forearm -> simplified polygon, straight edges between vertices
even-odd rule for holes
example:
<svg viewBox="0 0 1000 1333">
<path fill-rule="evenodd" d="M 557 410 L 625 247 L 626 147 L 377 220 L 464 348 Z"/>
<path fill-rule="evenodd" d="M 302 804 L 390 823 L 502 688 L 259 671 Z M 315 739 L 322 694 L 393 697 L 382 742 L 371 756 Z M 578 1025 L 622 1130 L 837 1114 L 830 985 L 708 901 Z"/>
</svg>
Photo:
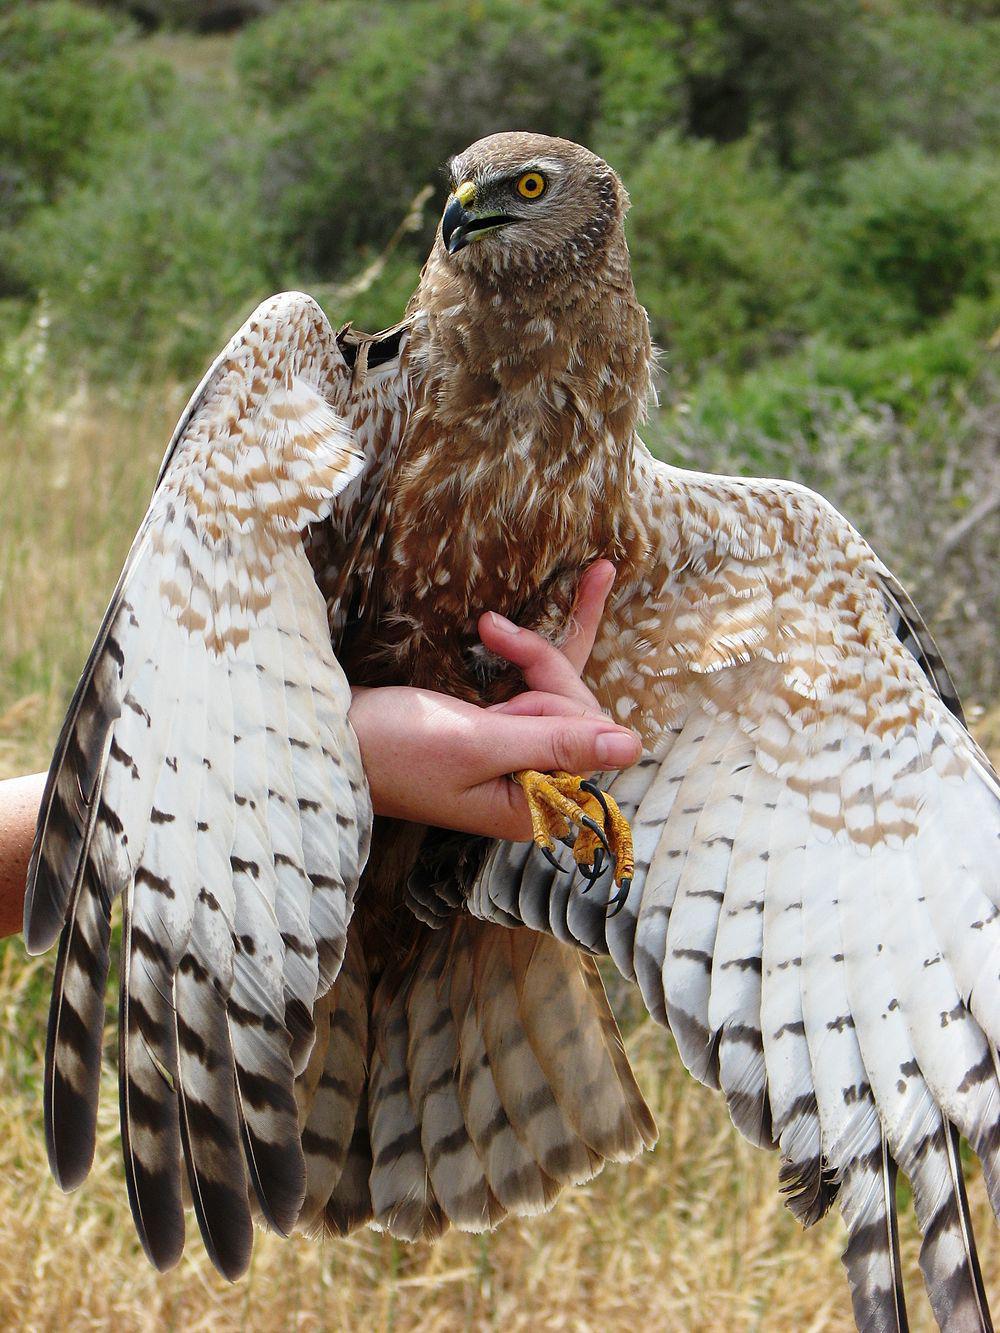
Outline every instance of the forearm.
<svg viewBox="0 0 1000 1333">
<path fill-rule="evenodd" d="M 0 782 L 0 938 L 20 932 L 22 928 L 24 900 L 27 872 L 38 812 L 46 775 L 42 773 Z"/>
</svg>

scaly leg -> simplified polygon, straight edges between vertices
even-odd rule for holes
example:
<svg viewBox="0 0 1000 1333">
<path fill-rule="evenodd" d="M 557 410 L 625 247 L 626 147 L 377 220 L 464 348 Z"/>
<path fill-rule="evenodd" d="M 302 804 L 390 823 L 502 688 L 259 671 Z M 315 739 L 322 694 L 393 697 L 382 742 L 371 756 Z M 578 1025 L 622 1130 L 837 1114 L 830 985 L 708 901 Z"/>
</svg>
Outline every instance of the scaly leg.
<svg viewBox="0 0 1000 1333">
<path fill-rule="evenodd" d="M 605 868 L 605 855 L 613 866 L 613 876 L 619 891 L 608 901 L 613 915 L 624 906 L 634 872 L 634 853 L 630 827 L 613 798 L 590 782 L 565 772 L 545 774 L 532 770 L 523 770 L 512 775 L 524 790 L 532 822 L 533 840 L 549 861 L 559 869 L 554 853 L 555 838 L 572 847 L 575 860 L 586 883 L 586 893 Z M 579 830 L 575 837 L 571 834 L 574 828 Z"/>
</svg>

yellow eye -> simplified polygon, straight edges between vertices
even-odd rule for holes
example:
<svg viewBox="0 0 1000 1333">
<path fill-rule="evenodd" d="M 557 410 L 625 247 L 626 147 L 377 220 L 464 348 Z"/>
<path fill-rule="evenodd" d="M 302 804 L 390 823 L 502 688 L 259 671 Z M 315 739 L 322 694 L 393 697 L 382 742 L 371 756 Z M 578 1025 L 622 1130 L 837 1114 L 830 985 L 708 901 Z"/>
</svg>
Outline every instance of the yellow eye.
<svg viewBox="0 0 1000 1333">
<path fill-rule="evenodd" d="M 539 172 L 534 171 L 523 174 L 517 183 L 517 189 L 520 195 L 527 199 L 537 199 L 543 194 L 546 188 L 546 180 Z"/>
</svg>

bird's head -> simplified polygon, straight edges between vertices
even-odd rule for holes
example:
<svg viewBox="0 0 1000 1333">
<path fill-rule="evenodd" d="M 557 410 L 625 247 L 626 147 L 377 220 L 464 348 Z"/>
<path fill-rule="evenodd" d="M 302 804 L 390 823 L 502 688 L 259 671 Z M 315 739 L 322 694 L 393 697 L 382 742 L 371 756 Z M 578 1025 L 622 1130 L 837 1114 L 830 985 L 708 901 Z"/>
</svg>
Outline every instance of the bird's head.
<svg viewBox="0 0 1000 1333">
<path fill-rule="evenodd" d="M 513 271 L 547 273 L 593 260 L 620 240 L 629 197 L 616 174 L 604 161 L 581 146 L 566 140 L 530 133 L 500 133 L 477 141 L 448 163 L 451 193 L 441 221 L 440 242 L 451 262 L 469 269 L 502 273 Z"/>
</svg>

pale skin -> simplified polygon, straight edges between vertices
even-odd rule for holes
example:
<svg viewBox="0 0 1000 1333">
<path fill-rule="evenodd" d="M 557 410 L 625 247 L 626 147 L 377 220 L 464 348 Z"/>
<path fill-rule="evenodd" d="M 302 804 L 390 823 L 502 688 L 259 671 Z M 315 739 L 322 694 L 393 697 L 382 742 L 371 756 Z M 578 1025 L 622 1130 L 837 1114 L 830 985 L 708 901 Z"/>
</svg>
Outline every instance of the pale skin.
<svg viewBox="0 0 1000 1333">
<path fill-rule="evenodd" d="M 376 814 L 514 841 L 529 841 L 532 829 L 523 792 L 509 774 L 525 769 L 582 773 L 629 766 L 639 758 L 642 745 L 634 732 L 611 723 L 581 679 L 615 575 L 612 563 L 598 560 L 581 577 L 571 631 L 561 649 L 489 611 L 477 622 L 481 641 L 491 652 L 520 668 L 527 688 L 508 702 L 485 709 L 433 691 L 406 687 L 355 688 L 350 718 L 358 737 Z M 0 937 L 21 931 L 27 866 L 46 774 L 42 773 L 0 782 Z"/>
</svg>

